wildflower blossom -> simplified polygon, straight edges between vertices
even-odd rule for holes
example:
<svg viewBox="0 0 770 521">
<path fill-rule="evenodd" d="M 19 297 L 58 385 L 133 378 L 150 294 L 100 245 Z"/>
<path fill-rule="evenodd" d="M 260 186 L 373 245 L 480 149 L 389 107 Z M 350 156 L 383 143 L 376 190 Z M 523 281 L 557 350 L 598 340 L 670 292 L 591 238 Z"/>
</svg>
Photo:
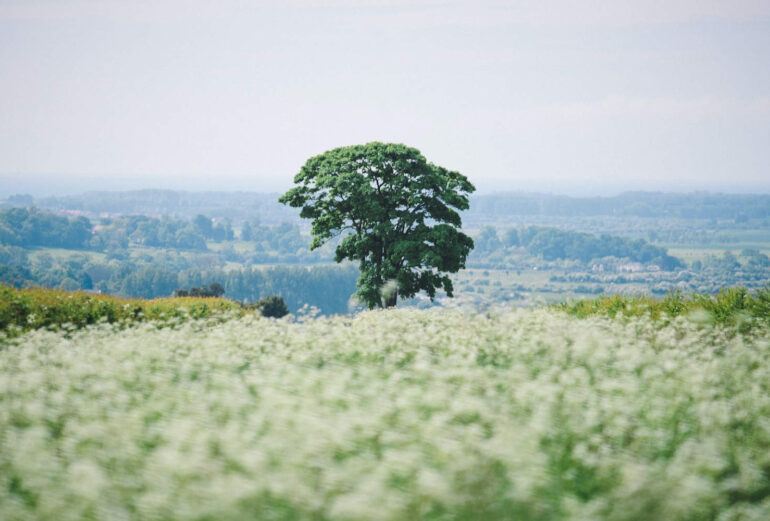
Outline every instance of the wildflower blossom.
<svg viewBox="0 0 770 521">
<path fill-rule="evenodd" d="M 150 322 L 123 329 L 105 323 L 57 332 L 38 330 L 3 339 L 0 348 L 0 519 L 202 519 L 533 519 L 767 519 L 770 458 L 770 331 L 763 326 L 744 334 L 683 316 L 660 326 L 643 317 L 621 321 L 598 317 L 576 319 L 552 310 L 503 312 L 487 316 L 451 311 L 392 310 L 347 317 L 290 321 L 261 320 L 250 316 L 224 321 L 191 320 L 161 330 Z"/>
</svg>

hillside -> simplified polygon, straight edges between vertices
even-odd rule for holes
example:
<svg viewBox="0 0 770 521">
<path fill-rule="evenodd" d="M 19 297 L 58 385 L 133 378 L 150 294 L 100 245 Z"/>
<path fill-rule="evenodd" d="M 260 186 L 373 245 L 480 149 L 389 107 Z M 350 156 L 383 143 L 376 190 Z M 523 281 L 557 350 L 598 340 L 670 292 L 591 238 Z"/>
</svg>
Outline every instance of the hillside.
<svg viewBox="0 0 770 521">
<path fill-rule="evenodd" d="M 98 291 L 123 297 L 157 298 L 170 296 L 175 290 L 214 283 L 224 286 L 227 298 L 251 303 L 267 295 L 282 295 L 293 312 L 309 304 L 328 314 L 348 312 L 359 271 L 353 264 L 334 265 L 333 260 L 339 237 L 311 252 L 309 233 L 297 224 L 265 225 L 255 216 L 235 227 L 231 221 L 198 214 L 193 219 L 138 215 L 100 218 L 74 217 L 35 208 L 0 208 L 0 282 L 19 287 L 38 286 Z M 455 274 L 456 301 L 477 308 L 515 301 L 521 307 L 568 300 L 581 296 L 602 294 L 663 295 L 670 291 L 715 293 L 725 286 L 763 287 L 770 278 L 770 238 L 763 220 L 753 219 L 749 222 L 717 221 L 701 228 L 702 221 L 608 218 L 582 220 L 557 218 L 556 226 L 526 225 L 509 222 L 469 232 L 475 245 L 466 262 L 467 269 Z M 411 303 L 422 307 L 435 304 L 421 297 Z M 601 232 L 608 225 L 617 233 Z M 438 304 L 446 301 L 440 294 Z"/>
</svg>

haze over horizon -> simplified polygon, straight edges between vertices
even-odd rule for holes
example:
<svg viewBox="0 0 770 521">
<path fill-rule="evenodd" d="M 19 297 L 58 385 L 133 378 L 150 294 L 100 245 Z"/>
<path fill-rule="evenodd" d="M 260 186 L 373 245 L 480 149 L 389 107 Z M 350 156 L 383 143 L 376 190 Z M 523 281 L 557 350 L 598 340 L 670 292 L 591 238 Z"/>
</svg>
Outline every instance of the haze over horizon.
<svg viewBox="0 0 770 521">
<path fill-rule="evenodd" d="M 770 193 L 770 2 L 760 1 L 587 2 L 545 1 L 534 6 L 500 1 L 416 0 L 244 2 L 84 0 L 1 0 L 0 13 L 0 197 L 22 192 L 40 196 L 98 190 L 162 189 L 279 192 L 286 189 L 305 160 L 330 148 L 373 141 L 401 142 L 421 150 L 429 161 L 464 173 L 482 193 L 519 191 L 579 195 L 613 195 L 626 190 Z"/>
<path fill-rule="evenodd" d="M 115 176 L 119 181 L 101 176 L 77 176 L 21 174 L 17 175 L 4 175 L 0 176 L 0 198 L 5 198 L 15 195 L 31 195 L 37 198 L 77 195 L 92 192 L 126 192 L 148 190 L 167 190 L 183 192 L 227 192 L 282 193 L 292 185 L 288 181 L 285 186 L 269 187 L 259 187 L 256 182 L 234 182 L 223 184 L 197 179 L 191 183 L 186 183 L 178 178 L 165 179 L 165 182 L 154 182 L 143 177 L 132 180 L 125 176 Z M 703 192 L 717 194 L 770 194 L 770 185 L 700 186 L 672 185 L 640 186 L 618 185 L 589 185 L 582 188 L 578 186 L 551 186 L 533 183 L 514 187 L 502 186 L 480 186 L 476 182 L 477 189 L 474 195 L 488 195 L 512 193 L 553 195 L 579 198 L 584 197 L 611 197 L 630 192 L 669 193 L 690 193 Z"/>
</svg>

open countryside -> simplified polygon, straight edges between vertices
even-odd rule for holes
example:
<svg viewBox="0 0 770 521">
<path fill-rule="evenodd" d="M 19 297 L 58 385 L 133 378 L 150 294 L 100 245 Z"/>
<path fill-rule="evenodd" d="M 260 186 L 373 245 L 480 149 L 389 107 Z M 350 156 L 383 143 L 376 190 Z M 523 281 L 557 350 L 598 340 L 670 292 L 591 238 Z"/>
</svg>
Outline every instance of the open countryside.
<svg viewBox="0 0 770 521">
<path fill-rule="evenodd" d="M 1 0 L 0 22 L 0 521 L 769 521 L 770 511 L 770 1 L 711 1 L 287 0 L 278 2 L 230 0 Z"/>
<path fill-rule="evenodd" d="M 61 290 L 4 288 L 0 308 L 0 469 L 0 511 L 5 519 L 486 519 L 765 519 L 769 513 L 770 463 L 761 459 L 768 446 L 770 314 L 766 233 L 768 217 L 762 202 L 753 215 L 723 213 L 693 217 L 590 216 L 590 231 L 574 231 L 555 215 L 465 215 L 476 246 L 465 269 L 454 275 L 455 297 L 409 299 L 394 311 L 365 311 L 351 299 L 358 273 L 355 265 L 332 265 L 330 248 L 308 252 L 309 234 L 297 218 L 262 224 L 267 216 L 185 214 L 148 202 L 169 193 L 120 194 L 137 205 L 126 213 L 44 201 L 31 208 L 12 198 L 1 212 L 5 284 L 54 286 Z M 284 295 L 291 314 L 279 320 L 265 318 L 252 304 L 272 294 Z M 227 298 L 170 296 L 210 286 Z M 720 234 L 697 234 L 705 218 Z M 737 243 L 724 238 L 742 233 L 753 240 Z M 713 196 L 729 208 L 731 196 Z"/>
</svg>

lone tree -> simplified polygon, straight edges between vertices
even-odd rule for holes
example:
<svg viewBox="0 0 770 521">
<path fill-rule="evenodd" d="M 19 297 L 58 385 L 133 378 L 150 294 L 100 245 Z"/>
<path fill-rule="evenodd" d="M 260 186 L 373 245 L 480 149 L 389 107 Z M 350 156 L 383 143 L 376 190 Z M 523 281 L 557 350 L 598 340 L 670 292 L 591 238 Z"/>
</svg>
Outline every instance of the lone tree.
<svg viewBox="0 0 770 521">
<path fill-rule="evenodd" d="M 346 259 L 359 261 L 361 273 L 357 283 L 357 296 L 370 308 L 395 306 L 398 296 L 409 298 L 424 290 L 433 301 L 437 289 L 442 288 L 448 296 L 453 297 L 453 285 L 447 273 L 454 273 L 465 266 L 466 257 L 473 247 L 472 239 L 460 231 L 461 219 L 457 211 L 469 209 L 468 195 L 476 189 L 462 174 L 428 163 L 418 150 L 403 145 L 373 142 L 368 144 L 337 148 L 309 159 L 294 180 L 297 185 L 278 200 L 282 203 L 301 208 L 301 217 L 312 219 L 312 249 L 318 248 L 331 238 L 342 235 L 342 239 L 334 252 L 336 263 Z"/>
</svg>

